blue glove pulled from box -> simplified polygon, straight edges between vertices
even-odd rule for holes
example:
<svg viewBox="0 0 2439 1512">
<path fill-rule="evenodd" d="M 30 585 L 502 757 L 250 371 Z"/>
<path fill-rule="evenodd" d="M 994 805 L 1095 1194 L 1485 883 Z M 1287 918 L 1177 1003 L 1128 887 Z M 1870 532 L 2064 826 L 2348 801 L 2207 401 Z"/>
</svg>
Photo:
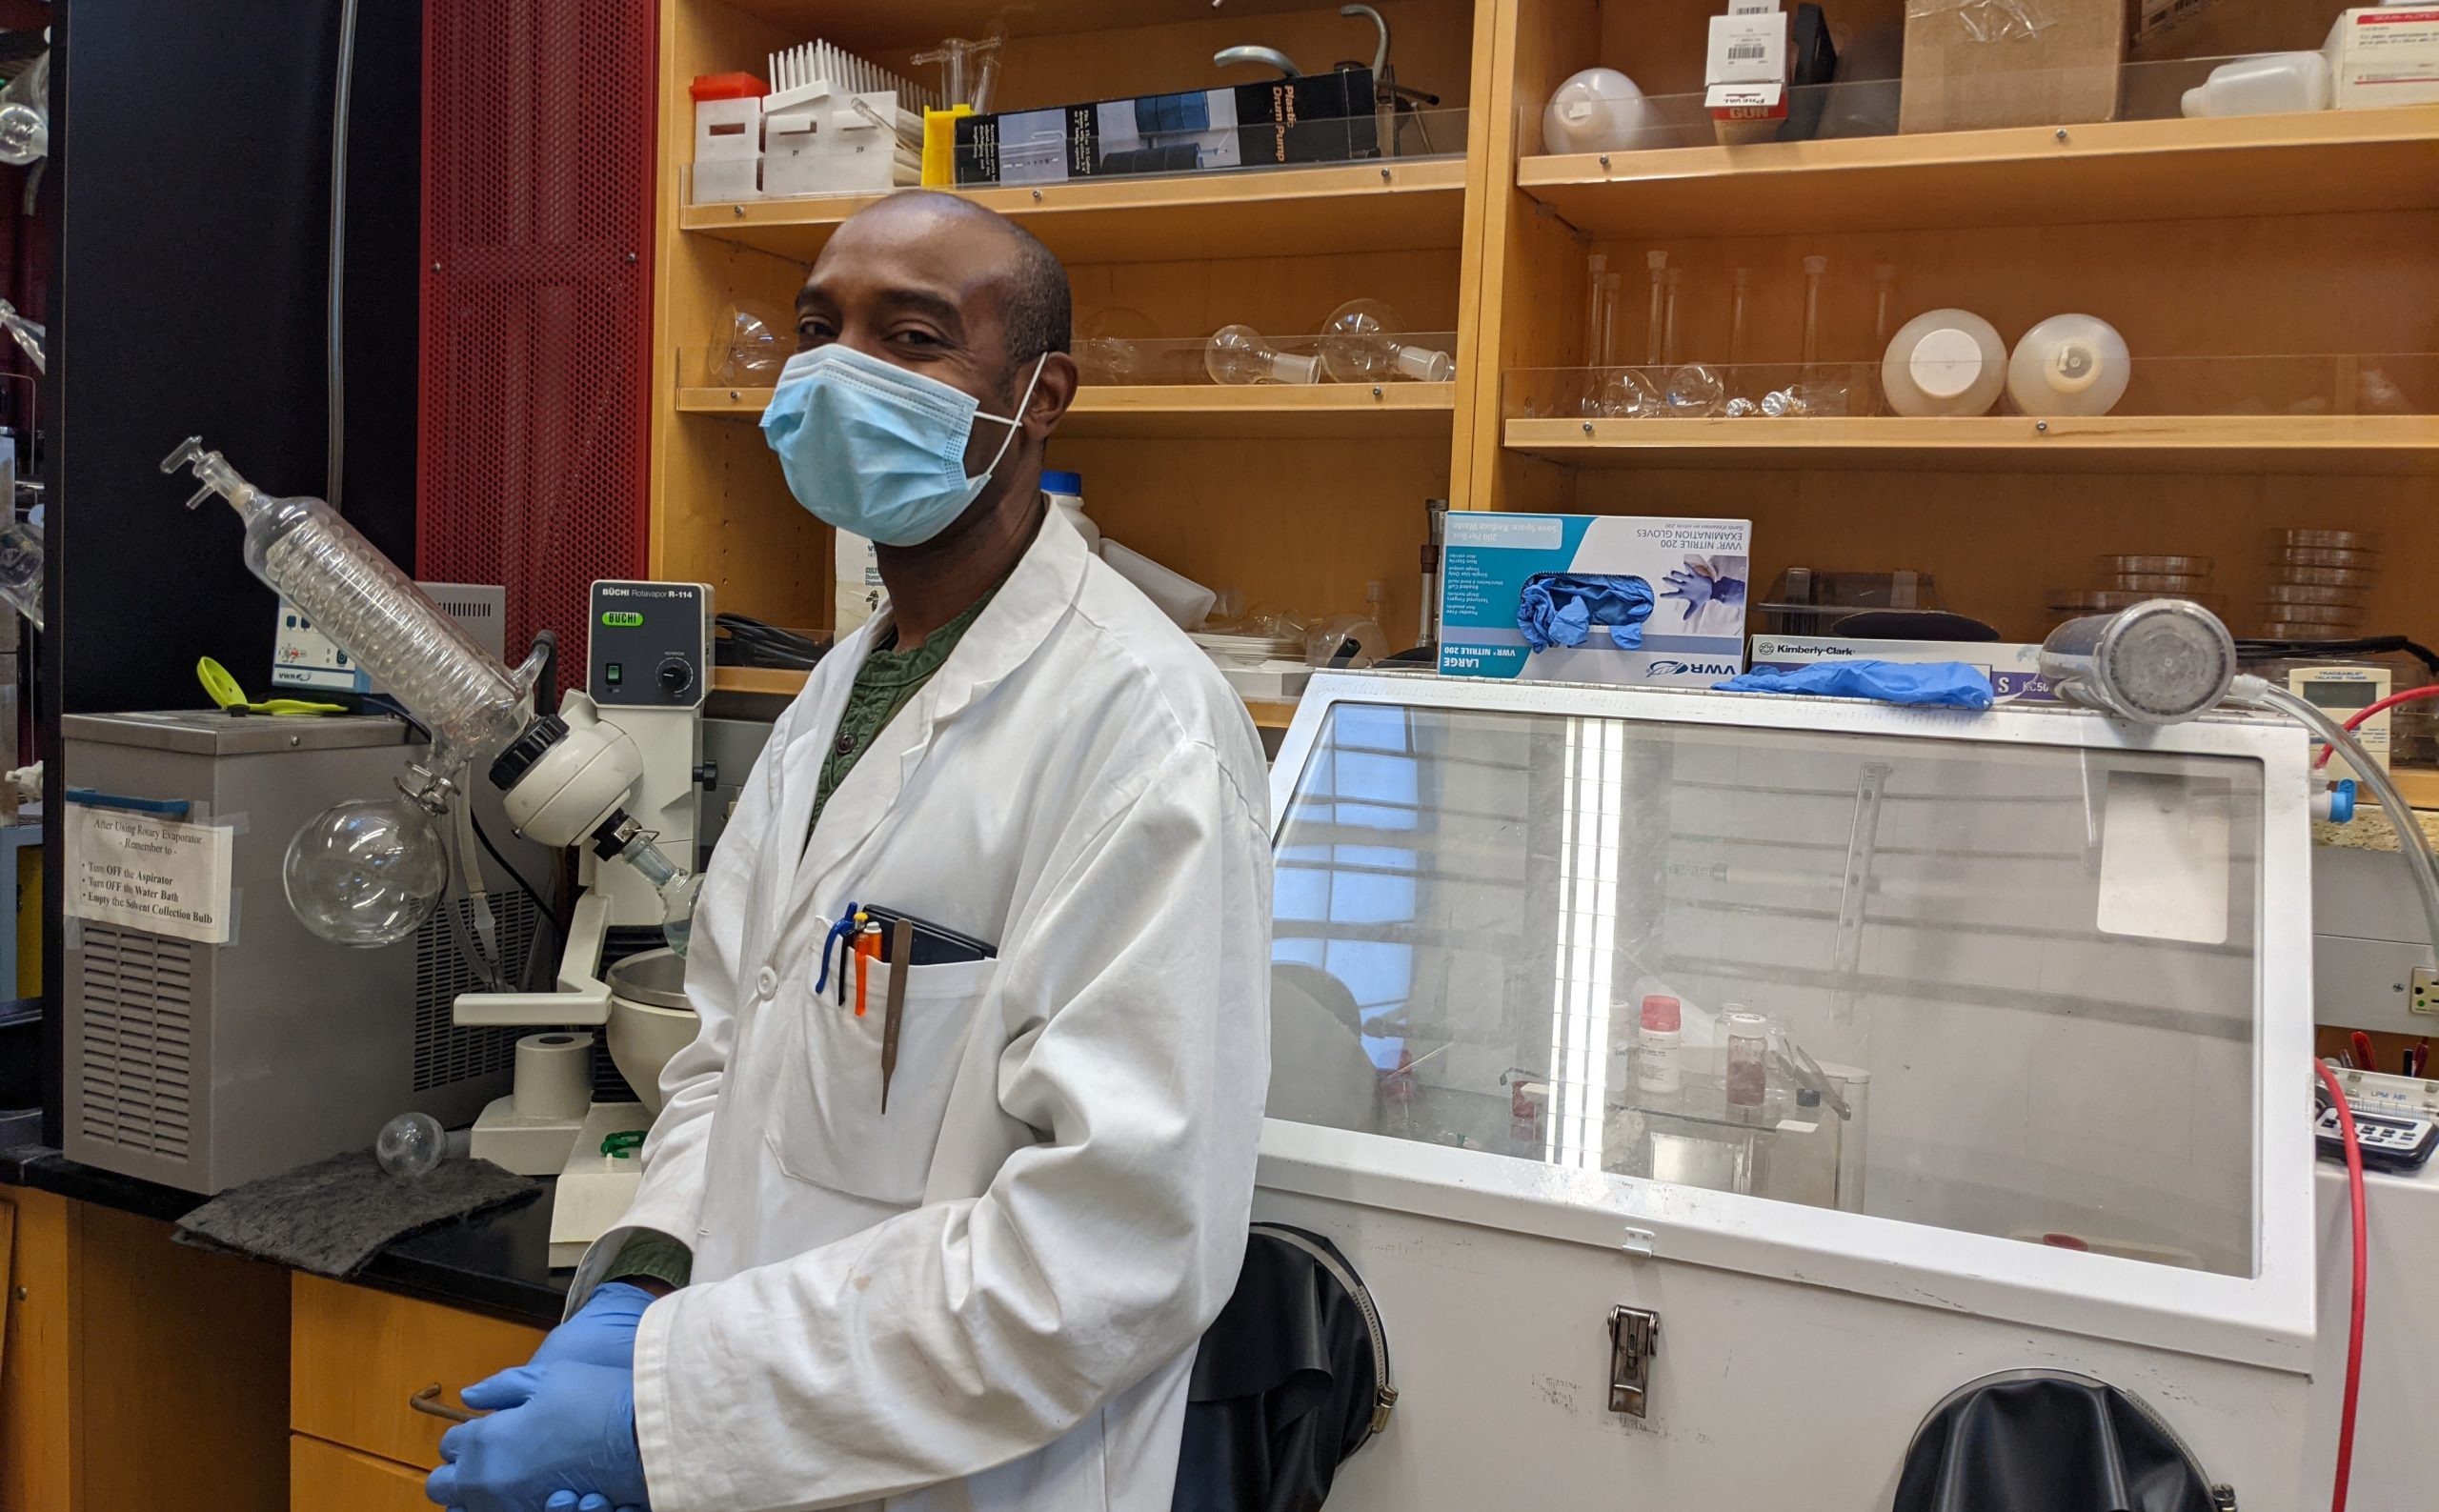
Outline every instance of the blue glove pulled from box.
<svg viewBox="0 0 2439 1512">
<path fill-rule="evenodd" d="M 1864 659 L 1823 660 L 1786 671 L 1754 671 L 1712 685 L 1716 691 L 1771 693 L 1860 698 L 1909 706 L 1945 707 L 1985 711 L 1995 703 L 1988 675 L 1982 668 L 1960 662 L 1901 663 Z"/>
<path fill-rule="evenodd" d="M 1611 640 L 1622 651 L 1641 648 L 1643 623 L 1650 617 L 1657 600 L 1649 583 L 1638 575 L 1547 574 L 1527 578 L 1520 596 L 1516 623 L 1534 651 L 1582 646 L 1593 624 L 1606 624 Z"/>
</svg>

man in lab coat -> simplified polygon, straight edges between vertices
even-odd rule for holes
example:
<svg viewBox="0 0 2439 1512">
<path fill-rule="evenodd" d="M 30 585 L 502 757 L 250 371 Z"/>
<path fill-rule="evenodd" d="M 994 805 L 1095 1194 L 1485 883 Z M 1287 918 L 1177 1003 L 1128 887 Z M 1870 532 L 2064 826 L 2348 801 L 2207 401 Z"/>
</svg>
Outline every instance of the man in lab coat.
<svg viewBox="0 0 2439 1512">
<path fill-rule="evenodd" d="M 798 298 L 798 343 L 762 424 L 795 495 L 819 517 L 876 541 L 890 604 L 824 659 L 775 728 L 714 857 L 695 920 L 686 983 L 701 1031 L 667 1068 L 637 1200 L 577 1271 L 566 1321 L 528 1364 L 464 1393 L 492 1416 L 451 1430 L 428 1493 L 444 1506 L 527 1511 L 757 1512 L 851 1505 L 916 1512 L 1167 1512 L 1195 1341 L 1229 1296 L 1243 1250 L 1267 1066 L 1270 863 L 1265 769 L 1247 714 L 1210 662 L 1039 497 L 1042 449 L 1076 393 L 1064 270 L 1017 225 L 947 194 L 901 193 L 854 216 L 828 242 Z M 884 965 L 848 949 L 850 907 L 911 916 L 938 930 L 939 958 Z M 883 1026 L 897 973 L 906 974 L 884 1113 Z"/>
</svg>

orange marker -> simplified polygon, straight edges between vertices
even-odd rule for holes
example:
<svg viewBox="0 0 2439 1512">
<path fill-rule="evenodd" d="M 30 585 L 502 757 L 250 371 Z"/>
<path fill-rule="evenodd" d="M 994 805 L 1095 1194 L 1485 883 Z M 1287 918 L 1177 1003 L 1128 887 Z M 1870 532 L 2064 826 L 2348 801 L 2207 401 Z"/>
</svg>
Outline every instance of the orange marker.
<svg viewBox="0 0 2439 1512">
<path fill-rule="evenodd" d="M 865 1016 L 867 1004 L 867 983 L 866 961 L 879 958 L 880 932 L 878 924 L 866 924 L 857 937 L 855 943 L 855 954 L 857 958 L 855 1016 L 860 1018 Z"/>
</svg>

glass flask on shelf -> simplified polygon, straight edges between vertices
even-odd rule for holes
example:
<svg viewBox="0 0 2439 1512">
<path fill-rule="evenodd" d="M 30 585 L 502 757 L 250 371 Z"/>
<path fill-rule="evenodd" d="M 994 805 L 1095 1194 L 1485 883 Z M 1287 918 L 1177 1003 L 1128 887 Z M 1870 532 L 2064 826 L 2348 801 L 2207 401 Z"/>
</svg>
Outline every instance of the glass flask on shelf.
<svg viewBox="0 0 2439 1512">
<path fill-rule="evenodd" d="M 1382 301 L 1356 297 L 1334 310 L 1321 327 L 1320 347 L 1322 365 L 1331 380 L 1353 383 L 1376 383 L 1401 378 L 1429 382 L 1446 382 L 1453 378 L 1453 360 L 1449 353 L 1402 341 L 1403 326 L 1396 312 Z"/>
<path fill-rule="evenodd" d="M 1321 360 L 1317 356 L 1281 353 L 1252 327 L 1232 323 L 1214 333 L 1205 344 L 1205 369 L 1214 382 L 1241 386 L 1267 383 L 1308 385 L 1319 381 Z"/>
</svg>

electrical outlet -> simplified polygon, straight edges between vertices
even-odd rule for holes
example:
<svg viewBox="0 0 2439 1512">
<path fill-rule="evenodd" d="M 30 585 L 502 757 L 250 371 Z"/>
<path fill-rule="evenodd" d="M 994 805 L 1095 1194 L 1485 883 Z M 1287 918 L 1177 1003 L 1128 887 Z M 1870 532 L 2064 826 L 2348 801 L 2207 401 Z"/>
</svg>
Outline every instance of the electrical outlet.
<svg viewBox="0 0 2439 1512">
<path fill-rule="evenodd" d="M 2439 1017 L 2439 973 L 2429 967 L 2416 967 L 2411 974 L 2409 1009 L 2413 1014 Z"/>
</svg>

